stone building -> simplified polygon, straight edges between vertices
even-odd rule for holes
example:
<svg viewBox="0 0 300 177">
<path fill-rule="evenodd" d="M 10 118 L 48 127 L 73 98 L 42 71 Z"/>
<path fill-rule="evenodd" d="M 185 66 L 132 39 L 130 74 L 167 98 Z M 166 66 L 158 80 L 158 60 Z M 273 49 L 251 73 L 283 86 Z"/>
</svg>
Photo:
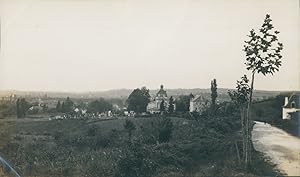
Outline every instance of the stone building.
<svg viewBox="0 0 300 177">
<path fill-rule="evenodd" d="M 167 93 L 164 89 L 163 84 L 162 86 L 161 84 L 160 89 L 156 94 L 155 97 L 151 98 L 151 100 L 149 104 L 147 106 L 147 112 L 150 112 L 151 114 L 156 113 L 160 113 L 160 106 L 163 101 L 164 101 L 165 109 L 166 110 L 168 109 L 169 99 L 167 95 Z"/>
<path fill-rule="evenodd" d="M 190 104 L 189 111 L 192 112 L 200 112 L 204 111 L 204 110 L 208 105 L 207 99 L 206 101 L 203 96 L 199 95 L 193 96 L 191 93 L 190 100 Z"/>
<path fill-rule="evenodd" d="M 282 109 L 282 119 L 291 119 L 291 118 L 293 115 L 298 117 L 299 116 L 300 118 L 300 93 L 294 93 L 289 97 L 285 97 L 285 101 L 284 105 Z"/>
</svg>

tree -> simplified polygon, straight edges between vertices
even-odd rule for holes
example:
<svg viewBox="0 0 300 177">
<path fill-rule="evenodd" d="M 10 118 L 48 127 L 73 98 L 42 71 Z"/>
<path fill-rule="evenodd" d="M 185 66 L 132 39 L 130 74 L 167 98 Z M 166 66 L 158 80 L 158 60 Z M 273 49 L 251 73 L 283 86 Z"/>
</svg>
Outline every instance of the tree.
<svg viewBox="0 0 300 177">
<path fill-rule="evenodd" d="M 183 95 L 179 96 L 179 98 L 175 100 L 176 107 L 176 111 L 179 112 L 187 112 L 189 111 L 191 95 L 190 96 L 188 95 Z"/>
<path fill-rule="evenodd" d="M 215 111 L 216 103 L 216 99 L 218 95 L 217 94 L 217 83 L 216 79 L 213 79 L 211 82 L 211 94 L 212 106 L 212 110 Z"/>
<path fill-rule="evenodd" d="M 61 112 L 62 105 L 61 104 L 59 100 L 56 106 L 56 110 L 57 112 Z"/>
<path fill-rule="evenodd" d="M 175 109 L 174 104 L 174 100 L 172 96 L 171 96 L 169 100 L 168 114 L 169 113 L 173 113 Z"/>
<path fill-rule="evenodd" d="M 101 98 L 98 100 L 93 101 L 88 104 L 88 109 L 87 107 L 88 112 L 92 113 L 96 113 L 100 112 L 101 113 L 107 111 L 112 110 L 112 104 L 111 104 L 104 99 L 102 98 Z"/>
<path fill-rule="evenodd" d="M 160 104 L 160 112 L 163 113 L 165 112 L 165 101 L 163 99 L 162 102 Z"/>
<path fill-rule="evenodd" d="M 64 111 L 68 113 L 68 112 L 72 112 L 74 104 L 72 100 L 68 97 L 67 98 L 64 102 L 64 109 L 65 107 Z"/>
<path fill-rule="evenodd" d="M 257 34 L 254 29 L 251 30 L 249 36 L 248 34 L 249 40 L 245 41 L 244 50 L 246 54 L 246 60 L 245 64 L 247 70 L 251 71 L 251 81 L 249 97 L 249 101 L 247 107 L 247 114 L 246 119 L 248 131 L 247 137 L 248 141 L 251 141 L 251 130 L 250 132 L 251 114 L 250 116 L 251 109 L 255 75 L 260 73 L 264 75 L 264 76 L 268 75 L 272 75 L 279 70 L 280 65 L 281 67 L 281 59 L 282 57 L 281 52 L 283 49 L 283 44 L 278 41 L 278 37 L 279 31 L 274 30 L 273 24 L 269 14 L 267 14 L 265 18 L 264 22 Z M 250 143 L 248 143 L 249 146 L 246 153 L 245 163 L 247 167 L 251 162 L 251 151 L 252 151 Z"/>
<path fill-rule="evenodd" d="M 143 94 L 145 97 L 146 98 L 147 98 L 150 103 L 150 97 L 151 99 L 149 88 L 148 90 L 145 86 L 141 88 L 141 90 Z"/>
<path fill-rule="evenodd" d="M 43 113 L 44 111 L 45 113 L 48 109 L 48 108 L 47 104 L 43 103 L 42 106 Z"/>
<path fill-rule="evenodd" d="M 143 87 L 142 89 L 136 88 L 138 89 L 134 89 L 132 93 L 131 93 L 126 101 L 128 105 L 128 110 L 137 112 L 138 113 L 146 112 L 146 109 L 149 102 L 150 102 L 150 99 L 149 90 L 145 88 L 147 87 Z"/>
<path fill-rule="evenodd" d="M 123 125 L 125 129 L 128 133 L 129 139 L 131 139 L 132 133 L 135 129 L 136 130 L 135 124 L 130 120 L 127 119 L 124 125 Z"/>
<path fill-rule="evenodd" d="M 17 117 L 20 118 L 22 117 L 21 113 L 20 104 L 20 99 L 18 98 L 16 103 Z"/>
<path fill-rule="evenodd" d="M 249 95 L 250 91 L 249 80 L 245 74 L 244 76 L 240 78 L 242 79 L 237 81 L 236 91 L 229 91 L 228 93 L 231 99 L 235 106 L 239 108 L 241 116 L 242 137 L 243 141 L 243 161 L 245 161 L 247 149 L 249 146 L 248 144 L 249 142 L 247 138 L 248 134 L 247 130 L 248 131 L 249 130 L 247 126 L 248 124 L 245 119 L 246 112 L 246 108 L 249 101 Z"/>
<path fill-rule="evenodd" d="M 61 112 L 65 113 L 66 111 L 65 103 L 63 102 L 62 101 L 61 108 Z"/>
<path fill-rule="evenodd" d="M 17 107 L 17 117 L 20 118 L 24 118 L 26 115 L 27 111 L 30 107 L 30 104 L 24 99 L 26 98 L 21 98 L 23 99 L 17 99 L 16 105 Z"/>
<path fill-rule="evenodd" d="M 163 117 L 159 125 L 159 135 L 158 139 L 160 143 L 164 142 L 168 142 L 170 140 L 173 130 L 173 125 L 172 121 L 169 117 L 165 117 L 164 119 Z"/>
</svg>

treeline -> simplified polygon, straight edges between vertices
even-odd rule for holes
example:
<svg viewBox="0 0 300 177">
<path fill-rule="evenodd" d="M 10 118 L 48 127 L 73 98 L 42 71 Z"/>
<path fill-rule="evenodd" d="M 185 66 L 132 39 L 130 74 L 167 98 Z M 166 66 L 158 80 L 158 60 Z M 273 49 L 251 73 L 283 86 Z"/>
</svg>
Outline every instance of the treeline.
<svg viewBox="0 0 300 177">
<path fill-rule="evenodd" d="M 68 96 L 67 99 L 64 101 L 62 101 L 62 104 L 59 100 L 56 106 L 56 110 L 57 112 L 66 113 L 72 112 L 74 109 L 74 102 L 71 100 L 70 99 Z"/>
</svg>

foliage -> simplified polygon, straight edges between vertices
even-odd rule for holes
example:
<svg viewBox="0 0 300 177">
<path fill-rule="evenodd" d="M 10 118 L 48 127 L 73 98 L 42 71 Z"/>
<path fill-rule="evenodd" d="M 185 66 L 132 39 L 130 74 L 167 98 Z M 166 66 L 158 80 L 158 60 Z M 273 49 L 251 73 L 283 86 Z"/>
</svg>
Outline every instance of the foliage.
<svg viewBox="0 0 300 177">
<path fill-rule="evenodd" d="M 168 114 L 169 113 L 173 113 L 175 110 L 174 104 L 175 104 L 173 96 L 171 96 L 169 100 Z"/>
<path fill-rule="evenodd" d="M 229 103 L 224 104 L 219 104 L 219 115 L 211 117 L 206 117 L 199 115 L 198 122 L 181 118 L 170 117 L 134 118 L 130 119 L 135 128 L 135 133 L 132 133 L 131 141 L 128 141 L 127 131 L 124 131 L 125 119 L 119 119 L 93 122 L 76 120 L 67 120 L 40 122 L 36 121 L 32 122 L 17 122 L 17 128 L 15 134 L 20 135 L 12 142 L 0 149 L 23 176 L 95 176 L 115 177 L 119 176 L 130 177 L 163 177 L 172 176 L 176 177 L 193 176 L 198 172 L 207 176 L 213 176 L 219 174 L 227 174 L 234 176 L 244 171 L 242 170 L 238 171 L 237 161 L 233 143 L 241 139 L 234 134 L 239 130 L 240 126 L 239 118 L 234 114 L 230 115 L 228 111 L 220 111 L 229 109 Z M 220 116 L 225 113 L 229 116 Z M 263 175 L 270 175 L 267 172 Z"/>
<path fill-rule="evenodd" d="M 234 103 L 238 106 L 241 106 L 247 104 L 249 100 L 249 95 L 250 91 L 249 80 L 246 75 L 245 75 L 241 77 L 241 80 L 238 80 L 236 84 L 237 85 L 236 88 L 237 90 L 232 91 L 228 91 L 228 93 L 233 103 Z"/>
<path fill-rule="evenodd" d="M 300 137 L 300 129 L 299 131 L 300 124 L 300 120 L 299 113 L 296 113 L 292 114 L 292 118 L 289 120 L 283 120 L 282 117 L 282 106 L 284 103 L 284 98 L 285 96 L 289 96 L 289 94 L 281 94 L 283 95 L 278 95 L 274 98 L 269 99 L 256 102 L 253 104 L 252 109 L 253 120 L 269 123 L 270 124 L 280 128 L 295 136 L 296 136 Z"/>
<path fill-rule="evenodd" d="M 274 30 L 274 25 L 273 27 L 272 21 L 269 14 L 267 14 L 263 24 L 259 30 L 259 33 L 257 33 L 252 29 L 247 37 L 251 38 L 247 41 L 245 41 L 244 50 L 246 54 L 246 62 L 247 70 L 254 72 L 261 73 L 264 75 L 270 74 L 274 75 L 274 72 L 279 71 L 279 67 L 281 66 L 281 61 L 282 55 L 280 54 L 283 48 L 283 44 L 278 41 L 278 37 L 279 31 Z"/>
<path fill-rule="evenodd" d="M 128 135 L 130 139 L 132 135 L 132 133 L 135 129 L 136 130 L 135 124 L 130 120 L 128 119 L 126 119 L 126 121 L 124 125 L 125 130 L 128 132 Z"/>
<path fill-rule="evenodd" d="M 91 126 L 87 131 L 87 136 L 96 136 L 97 132 L 97 127 L 95 126 Z"/>
<path fill-rule="evenodd" d="M 273 74 L 278 71 L 281 64 L 281 59 L 282 57 L 281 52 L 283 49 L 283 44 L 279 42 L 277 36 L 280 32 L 273 29 L 272 21 L 269 14 L 267 14 L 263 24 L 257 33 L 252 29 L 247 37 L 251 38 L 247 41 L 245 41 L 244 50 L 246 54 L 246 69 L 252 72 L 250 91 L 249 95 L 249 99 L 247 107 L 247 113 L 245 118 L 246 132 L 245 136 L 247 140 L 246 143 L 245 166 L 248 167 L 251 163 L 252 157 L 251 134 L 251 112 L 252 98 L 254 87 L 254 78 L 256 73 L 261 73 L 265 76 L 266 75 Z"/>
<path fill-rule="evenodd" d="M 87 111 L 91 113 L 101 113 L 107 111 L 112 110 L 112 105 L 104 99 L 102 98 L 98 99 L 100 100 L 96 100 L 89 103 L 88 106 Z"/>
<path fill-rule="evenodd" d="M 169 117 L 155 117 L 157 118 L 152 118 L 150 125 L 144 125 L 141 127 L 142 131 L 142 138 L 144 143 L 149 144 L 154 144 L 158 142 L 161 143 L 169 142 L 172 136 L 172 134 L 174 130 L 174 126 L 171 118 Z"/>
<path fill-rule="evenodd" d="M 138 142 L 134 142 L 128 144 L 123 158 L 122 156 L 120 160 L 119 159 L 118 165 L 117 172 L 115 177 L 152 177 L 158 167 L 158 165 L 153 161 L 152 156 L 153 152 L 153 148 L 144 146 L 144 145 Z"/>
<path fill-rule="evenodd" d="M 16 105 L 17 109 L 16 107 L 17 111 L 17 117 L 20 118 L 24 118 L 26 115 L 26 113 L 30 107 L 30 103 L 25 100 L 25 98 L 20 98 L 22 99 L 17 99 Z"/>
<path fill-rule="evenodd" d="M 134 111 L 138 113 L 146 112 L 146 108 L 148 104 L 150 101 L 150 97 L 149 90 L 145 88 L 147 87 L 142 87 L 142 89 L 136 88 L 138 89 L 134 89 L 132 93 L 131 93 L 126 101 L 128 105 L 128 110 L 130 111 Z"/>
<path fill-rule="evenodd" d="M 246 105 L 248 104 L 249 100 L 250 91 L 250 87 L 248 84 L 249 80 L 248 80 L 246 75 L 244 75 L 239 82 L 239 79 L 237 82 L 236 91 L 228 92 L 229 95 L 234 105 L 239 108 L 239 110 L 235 112 L 240 112 L 241 117 L 242 133 L 242 141 L 243 145 L 242 150 L 242 156 L 243 162 L 246 162 L 247 164 L 247 156 L 246 154 L 248 150 L 250 142 L 249 139 L 249 119 L 245 119 L 246 109 Z"/>
<path fill-rule="evenodd" d="M 211 82 L 211 94 L 212 106 L 215 106 L 216 104 L 216 100 L 218 95 L 217 92 L 217 83 L 216 79 L 213 79 Z"/>
<path fill-rule="evenodd" d="M 188 95 L 182 95 L 180 96 L 179 97 L 179 98 L 175 100 L 176 110 L 176 112 L 187 112 L 189 111 L 190 103 L 190 96 Z"/>
<path fill-rule="evenodd" d="M 163 113 L 164 113 L 166 109 L 165 105 L 165 101 L 163 99 L 160 104 L 160 112 Z"/>
<path fill-rule="evenodd" d="M 61 112 L 62 110 L 62 106 L 59 100 L 56 106 L 56 110 L 57 112 Z"/>
<path fill-rule="evenodd" d="M 61 111 L 64 113 L 69 113 L 73 111 L 74 103 L 68 96 L 67 99 L 62 103 L 61 107 Z"/>
<path fill-rule="evenodd" d="M 167 117 L 166 118 L 162 118 L 159 123 L 158 130 L 158 140 L 160 143 L 164 142 L 168 142 L 170 139 L 172 135 L 173 129 L 173 124 L 171 119 Z"/>
<path fill-rule="evenodd" d="M 1 102 L 0 105 L 0 117 L 5 117 L 13 115 L 16 115 L 16 105 L 14 103 L 8 102 Z"/>
</svg>

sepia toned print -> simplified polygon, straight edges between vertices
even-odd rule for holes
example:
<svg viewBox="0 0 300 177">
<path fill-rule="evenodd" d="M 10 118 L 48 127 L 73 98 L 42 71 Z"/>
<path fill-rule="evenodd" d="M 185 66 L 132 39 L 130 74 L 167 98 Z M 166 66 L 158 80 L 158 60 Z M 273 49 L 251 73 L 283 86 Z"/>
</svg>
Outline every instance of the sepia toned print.
<svg viewBox="0 0 300 177">
<path fill-rule="evenodd" d="M 195 177 L 218 176 L 300 176 L 300 0 L 233 0 L 229 1 L 221 0 L 152 0 L 0 0 L 1 32 L 0 77 L 0 176 L 57 177 L 63 176 L 82 177 Z"/>
</svg>

